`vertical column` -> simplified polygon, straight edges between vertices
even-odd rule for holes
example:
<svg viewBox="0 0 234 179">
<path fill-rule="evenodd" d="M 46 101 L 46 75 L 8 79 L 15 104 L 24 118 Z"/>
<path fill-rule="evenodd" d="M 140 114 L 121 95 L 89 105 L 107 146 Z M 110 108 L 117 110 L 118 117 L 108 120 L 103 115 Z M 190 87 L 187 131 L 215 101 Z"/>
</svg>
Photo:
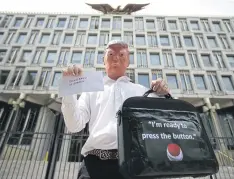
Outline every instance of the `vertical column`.
<svg viewBox="0 0 234 179">
<path fill-rule="evenodd" d="M 70 134 L 69 133 L 66 127 L 65 126 L 64 131 L 63 139 L 60 152 L 60 156 L 59 158 L 61 162 L 66 162 L 68 161 L 69 151 L 71 143 L 72 135 Z"/>
<path fill-rule="evenodd" d="M 53 134 L 55 122 L 55 116 L 51 110 L 46 107 L 42 107 L 39 116 L 41 116 L 38 120 L 38 121 L 35 132 L 34 137 L 33 143 L 32 143 L 31 147 L 33 147 L 33 158 L 35 158 L 37 160 L 41 160 L 45 159 L 46 160 L 48 153 L 51 141 L 52 138 L 54 134 Z"/>
<path fill-rule="evenodd" d="M 218 120 L 218 116 L 216 112 L 217 109 L 220 109 L 219 105 L 217 102 L 213 107 L 212 105 L 209 98 L 205 98 L 203 99 L 206 106 L 203 107 L 203 112 L 209 112 L 210 115 L 213 123 L 215 127 L 215 132 L 216 130 L 217 137 L 221 137 L 223 136 L 222 134 L 222 130 L 220 126 L 221 126 Z M 222 140 L 219 141 L 220 149 L 224 151 L 225 151 L 226 147 L 225 148 L 224 141 Z"/>
</svg>

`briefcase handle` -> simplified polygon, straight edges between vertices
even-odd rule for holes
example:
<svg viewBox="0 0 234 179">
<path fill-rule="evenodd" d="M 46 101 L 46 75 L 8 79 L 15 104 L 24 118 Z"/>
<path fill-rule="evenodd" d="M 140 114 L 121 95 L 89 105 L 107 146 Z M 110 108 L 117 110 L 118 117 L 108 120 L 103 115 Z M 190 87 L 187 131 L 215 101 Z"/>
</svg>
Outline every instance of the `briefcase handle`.
<svg viewBox="0 0 234 179">
<path fill-rule="evenodd" d="M 143 97 L 147 97 L 150 93 L 154 93 L 154 90 L 152 89 L 150 89 L 144 93 Z M 173 99 L 173 96 L 172 98 L 171 93 L 170 95 L 169 93 L 163 96 L 167 99 Z"/>
</svg>

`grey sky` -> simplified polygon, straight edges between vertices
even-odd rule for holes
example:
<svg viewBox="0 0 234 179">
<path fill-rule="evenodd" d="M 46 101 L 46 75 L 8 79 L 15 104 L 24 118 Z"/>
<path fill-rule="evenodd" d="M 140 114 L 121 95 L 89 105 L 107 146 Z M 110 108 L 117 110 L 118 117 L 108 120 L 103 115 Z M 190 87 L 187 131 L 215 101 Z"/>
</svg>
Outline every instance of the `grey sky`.
<svg viewBox="0 0 234 179">
<path fill-rule="evenodd" d="M 114 7 L 120 5 L 124 6 L 128 3 L 145 3 L 149 2 L 151 4 L 143 10 L 138 12 L 137 14 L 153 15 L 174 16 L 172 15 L 179 16 L 214 16 L 230 16 L 234 17 L 234 0 L 116 0 L 88 0 L 90 1 L 84 0 L 24 0 L 0 0 L 1 8 L 0 6 L 0 11 L 26 12 L 53 12 L 72 13 L 76 13 L 89 14 L 98 13 L 85 4 L 85 2 L 92 3 L 106 3 L 110 4 Z"/>
</svg>

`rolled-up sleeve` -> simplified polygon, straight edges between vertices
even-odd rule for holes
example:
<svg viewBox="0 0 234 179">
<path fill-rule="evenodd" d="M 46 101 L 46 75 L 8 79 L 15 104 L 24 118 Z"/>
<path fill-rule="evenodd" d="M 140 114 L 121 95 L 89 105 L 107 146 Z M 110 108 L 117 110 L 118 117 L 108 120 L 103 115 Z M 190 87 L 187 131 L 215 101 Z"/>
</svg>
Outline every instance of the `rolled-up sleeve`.
<svg viewBox="0 0 234 179">
<path fill-rule="evenodd" d="M 82 94 L 77 101 L 77 99 L 76 95 L 69 96 L 63 97 L 62 102 L 61 108 L 64 118 L 65 124 L 69 131 L 73 133 L 78 132 L 85 128 L 87 122 L 89 122 L 91 114 L 89 102 L 89 95 L 86 93 L 82 93 Z"/>
</svg>

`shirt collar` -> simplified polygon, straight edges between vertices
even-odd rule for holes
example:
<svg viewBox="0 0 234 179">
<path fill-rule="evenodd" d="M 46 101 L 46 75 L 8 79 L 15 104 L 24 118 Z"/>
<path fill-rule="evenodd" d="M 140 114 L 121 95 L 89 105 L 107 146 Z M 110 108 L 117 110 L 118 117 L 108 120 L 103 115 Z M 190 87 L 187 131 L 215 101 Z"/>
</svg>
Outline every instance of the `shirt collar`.
<svg viewBox="0 0 234 179">
<path fill-rule="evenodd" d="M 132 80 L 128 77 L 126 76 L 119 77 L 117 80 L 114 80 L 108 77 L 109 76 L 104 76 L 104 84 L 113 83 L 117 81 L 119 81 L 128 82 Z"/>
</svg>

